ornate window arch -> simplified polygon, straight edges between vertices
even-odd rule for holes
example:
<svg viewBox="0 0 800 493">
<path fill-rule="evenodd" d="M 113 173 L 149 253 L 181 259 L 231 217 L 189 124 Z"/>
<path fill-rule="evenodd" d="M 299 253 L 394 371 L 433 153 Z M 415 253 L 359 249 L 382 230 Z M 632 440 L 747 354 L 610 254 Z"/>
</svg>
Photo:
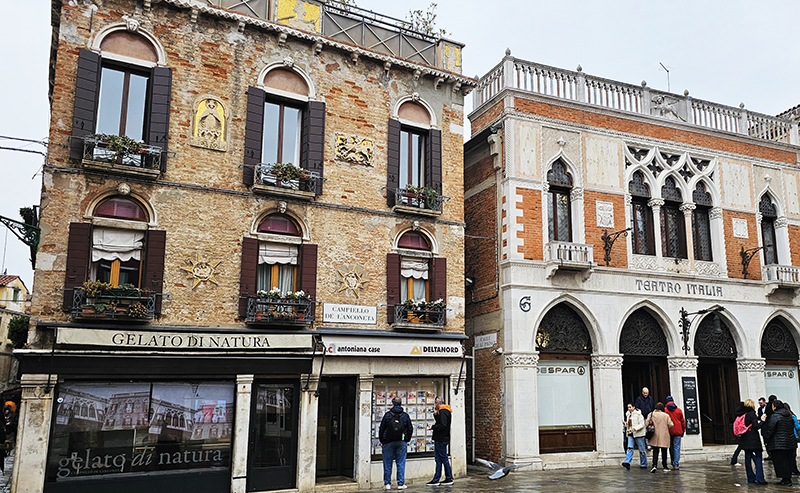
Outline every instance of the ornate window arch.
<svg viewBox="0 0 800 493">
<path fill-rule="evenodd" d="M 683 202 L 683 194 L 678 184 L 677 178 L 673 176 L 667 176 L 665 179 L 661 188 L 661 198 L 665 201 L 660 210 L 662 249 L 662 255 L 665 257 L 680 258 L 687 259 L 686 231 L 684 215 L 681 209 Z"/>
<path fill-rule="evenodd" d="M 782 318 L 778 317 L 773 319 L 769 322 L 762 335 L 761 344 L 761 356 L 766 359 L 771 360 L 777 360 L 797 362 L 799 358 L 797 344 L 793 335 Z"/>
<path fill-rule="evenodd" d="M 644 356 L 668 356 L 669 352 L 667 340 L 663 330 L 661 326 L 656 319 L 648 310 L 641 308 L 634 312 L 626 319 L 620 336 L 619 347 L 619 352 L 625 355 Z"/>
<path fill-rule="evenodd" d="M 537 330 L 535 341 L 537 352 L 547 353 L 592 354 L 592 342 L 590 334 L 583 320 L 573 308 L 566 303 L 562 302 L 550 308 L 543 318 Z"/>
<path fill-rule="evenodd" d="M 632 175 L 628 185 L 628 189 L 631 196 L 632 218 L 633 227 L 632 244 L 633 254 L 648 255 L 655 255 L 654 236 L 653 214 L 650 202 L 652 196 L 650 188 L 645 179 L 645 173 L 641 170 L 637 170 Z"/>
<path fill-rule="evenodd" d="M 548 189 L 546 201 L 548 214 L 548 237 L 550 241 L 572 242 L 573 238 L 572 217 L 572 205 L 571 194 L 574 184 L 572 175 L 568 170 L 567 164 L 560 158 L 554 161 L 546 174 Z"/>
<path fill-rule="evenodd" d="M 149 67 L 156 66 L 166 66 L 167 57 L 165 49 L 156 36 L 141 27 L 138 21 L 133 18 L 127 21 L 110 24 L 99 31 L 89 43 L 89 49 L 100 54 L 105 58 Z"/>
<path fill-rule="evenodd" d="M 709 357 L 731 359 L 735 359 L 738 354 L 735 341 L 729 328 L 723 318 L 716 313 L 711 313 L 703 318 L 697 329 L 694 340 L 694 351 L 696 356 L 701 357 Z"/>
<path fill-rule="evenodd" d="M 694 248 L 694 259 L 704 261 L 713 261 L 710 212 L 713 206 L 712 196 L 707 190 L 706 184 L 702 181 L 698 181 L 692 195 L 692 199 L 696 207 L 692 212 L 692 225 L 693 233 L 692 237 Z"/>
<path fill-rule="evenodd" d="M 763 249 L 763 261 L 765 265 L 778 264 L 778 245 L 776 235 L 776 223 L 778 216 L 778 210 L 769 193 L 764 192 L 759 201 L 759 206 L 761 234 L 761 238 Z"/>
</svg>

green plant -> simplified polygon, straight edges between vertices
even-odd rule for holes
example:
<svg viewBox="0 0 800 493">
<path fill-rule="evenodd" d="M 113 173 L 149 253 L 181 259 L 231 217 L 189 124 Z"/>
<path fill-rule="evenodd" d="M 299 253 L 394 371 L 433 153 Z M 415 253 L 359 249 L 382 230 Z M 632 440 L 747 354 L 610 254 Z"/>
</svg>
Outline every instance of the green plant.
<svg viewBox="0 0 800 493">
<path fill-rule="evenodd" d="M 135 140 L 127 136 L 114 135 L 110 134 L 96 134 L 94 137 L 97 141 L 104 142 L 108 150 L 114 152 L 112 160 L 116 160 L 121 156 L 132 154 L 136 154 L 141 151 L 143 143 Z"/>
<path fill-rule="evenodd" d="M 30 317 L 20 315 L 13 317 L 9 323 L 8 330 L 8 339 L 10 339 L 13 347 L 17 349 L 24 347 L 27 342 Z"/>
<path fill-rule="evenodd" d="M 443 309 L 446 307 L 446 303 L 441 299 L 437 299 L 436 301 L 427 303 L 427 307 L 430 309 Z"/>
<path fill-rule="evenodd" d="M 113 287 L 110 283 L 99 281 L 85 281 L 82 286 L 82 288 L 87 297 L 92 298 L 99 296 L 109 290 Z"/>
<path fill-rule="evenodd" d="M 432 2 L 428 7 L 427 12 L 420 9 L 409 11 L 403 24 L 404 28 L 430 36 L 441 38 L 448 35 L 447 31 L 436 26 L 436 10 L 439 4 Z"/>
<path fill-rule="evenodd" d="M 142 303 L 138 302 L 133 302 L 135 303 L 130 304 L 128 310 L 128 316 L 132 318 L 146 318 L 148 314 L 147 309 Z"/>
<path fill-rule="evenodd" d="M 272 167 L 272 173 L 276 175 L 278 179 L 287 181 L 307 178 L 308 174 L 306 170 L 298 167 L 291 163 L 275 163 Z"/>
</svg>

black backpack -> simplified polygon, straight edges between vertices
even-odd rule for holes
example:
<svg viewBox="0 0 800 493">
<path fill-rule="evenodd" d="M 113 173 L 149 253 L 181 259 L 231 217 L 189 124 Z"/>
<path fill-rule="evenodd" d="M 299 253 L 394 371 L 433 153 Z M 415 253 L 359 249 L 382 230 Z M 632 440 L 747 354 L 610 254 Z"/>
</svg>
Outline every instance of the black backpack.
<svg viewBox="0 0 800 493">
<path fill-rule="evenodd" d="M 386 434 L 387 442 L 401 441 L 404 440 L 404 436 L 406 429 L 404 422 L 403 424 L 402 414 L 390 413 Z"/>
</svg>

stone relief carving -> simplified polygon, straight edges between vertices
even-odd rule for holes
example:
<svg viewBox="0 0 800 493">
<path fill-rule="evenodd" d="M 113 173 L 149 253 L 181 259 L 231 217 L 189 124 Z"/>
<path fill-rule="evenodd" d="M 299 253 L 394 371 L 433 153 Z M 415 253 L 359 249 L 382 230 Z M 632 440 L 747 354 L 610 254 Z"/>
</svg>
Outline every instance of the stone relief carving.
<svg viewBox="0 0 800 493">
<path fill-rule="evenodd" d="M 637 255 L 633 254 L 631 260 L 631 269 L 654 271 L 658 271 L 658 265 L 657 260 L 655 256 L 645 255 Z"/>
<path fill-rule="evenodd" d="M 196 260 L 190 259 L 185 262 L 187 265 L 180 268 L 189 274 L 189 279 L 194 280 L 192 289 L 196 288 L 200 283 L 211 282 L 215 284 L 219 284 L 215 278 L 216 274 L 217 274 L 216 269 L 222 262 L 221 260 L 215 263 L 208 259 L 204 259 L 198 251 Z"/>
<path fill-rule="evenodd" d="M 668 357 L 668 368 L 671 370 L 696 370 L 698 365 L 698 358 L 694 357 Z"/>
<path fill-rule="evenodd" d="M 344 134 L 336 133 L 335 156 L 337 160 L 353 164 L 373 167 L 373 151 L 374 145 L 373 141 L 368 139 L 359 137 L 355 135 L 347 136 Z"/>
<path fill-rule="evenodd" d="M 676 105 L 679 100 L 672 98 L 668 98 L 662 95 L 656 95 L 652 97 L 651 115 L 659 116 L 664 118 L 681 121 L 686 121 L 679 113 Z"/>
<path fill-rule="evenodd" d="M 538 362 L 539 358 L 538 354 L 504 354 L 504 363 L 506 367 L 521 367 L 534 368 L 538 366 Z"/>
<path fill-rule="evenodd" d="M 785 216 L 781 216 L 776 219 L 774 223 L 774 227 L 777 228 L 784 228 L 788 226 L 788 220 Z"/>
<path fill-rule="evenodd" d="M 225 103 L 215 96 L 209 95 L 202 95 L 195 99 L 192 112 L 190 145 L 220 151 L 227 151 L 229 130 L 229 110 Z"/>
<path fill-rule="evenodd" d="M 609 202 L 596 201 L 596 222 L 598 227 L 614 228 L 614 212 L 613 203 Z"/>
<path fill-rule="evenodd" d="M 663 270 L 668 272 L 681 273 L 686 273 L 690 270 L 690 265 L 688 259 L 663 258 Z"/>
<path fill-rule="evenodd" d="M 722 208 L 720 207 L 714 207 L 709 211 L 709 216 L 710 220 L 714 220 L 722 218 Z"/>
<path fill-rule="evenodd" d="M 591 356 L 592 366 L 593 369 L 621 369 L 623 364 L 623 356 L 610 356 L 596 355 L 598 356 Z"/>
<path fill-rule="evenodd" d="M 766 364 L 765 360 L 761 359 L 755 359 L 751 360 L 737 360 L 737 369 L 739 370 L 757 372 L 764 372 Z"/>
<path fill-rule="evenodd" d="M 359 291 L 363 290 L 366 283 L 370 281 L 367 274 L 364 266 L 355 264 L 344 264 L 336 268 L 338 286 L 336 293 L 345 292 L 346 296 L 353 296 L 359 299 Z"/>
<path fill-rule="evenodd" d="M 749 237 L 748 230 L 748 225 L 746 219 L 737 218 L 733 218 L 732 223 L 733 233 L 734 237 L 747 239 Z"/>
<path fill-rule="evenodd" d="M 713 262 L 703 261 L 699 261 L 695 260 L 695 269 L 698 275 L 708 276 L 715 277 L 720 277 L 722 274 L 719 264 Z"/>
</svg>

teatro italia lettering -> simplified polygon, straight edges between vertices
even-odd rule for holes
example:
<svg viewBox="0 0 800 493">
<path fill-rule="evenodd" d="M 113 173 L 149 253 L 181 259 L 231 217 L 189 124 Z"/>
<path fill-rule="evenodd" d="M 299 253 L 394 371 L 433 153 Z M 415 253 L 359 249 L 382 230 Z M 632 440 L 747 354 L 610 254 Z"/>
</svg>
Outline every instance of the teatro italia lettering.
<svg viewBox="0 0 800 493">
<path fill-rule="evenodd" d="M 113 345 L 122 347 L 151 348 L 167 348 L 171 349 L 180 348 L 218 348 L 222 349 L 237 348 L 269 348 L 270 344 L 267 336 L 263 335 L 188 335 L 170 334 L 166 335 L 133 333 L 115 333 L 111 339 Z"/>
<path fill-rule="evenodd" d="M 723 297 L 723 291 L 722 286 L 718 286 L 710 283 L 698 283 L 663 281 L 655 279 L 636 279 L 635 284 L 638 291 L 651 292 L 656 292 L 670 294 L 681 294 L 699 297 L 714 298 L 719 298 Z"/>
</svg>

